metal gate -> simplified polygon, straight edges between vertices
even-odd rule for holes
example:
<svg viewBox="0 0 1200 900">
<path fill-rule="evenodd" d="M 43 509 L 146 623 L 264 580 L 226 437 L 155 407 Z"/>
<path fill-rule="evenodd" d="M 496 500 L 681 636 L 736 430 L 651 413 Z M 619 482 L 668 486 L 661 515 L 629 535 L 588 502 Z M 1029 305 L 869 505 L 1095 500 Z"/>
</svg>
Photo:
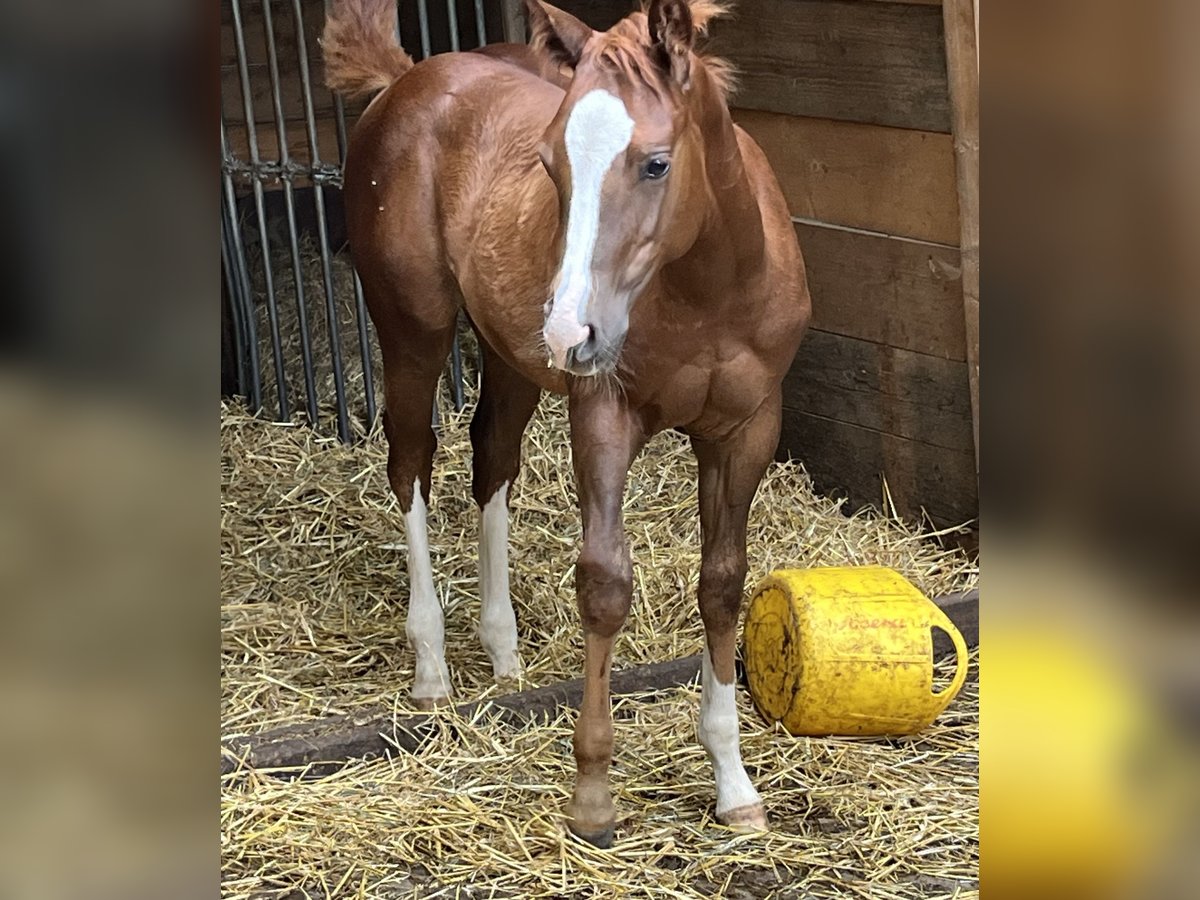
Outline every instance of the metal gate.
<svg viewBox="0 0 1200 900">
<path fill-rule="evenodd" d="M 303 420 L 320 429 L 332 428 L 345 441 L 369 431 L 377 418 L 379 355 L 358 280 L 349 263 L 340 187 L 346 144 L 346 125 L 366 104 L 348 104 L 324 87 L 318 39 L 331 0 L 221 0 L 222 85 L 221 93 L 222 394 L 241 396 L 251 410 L 285 421 Z M 437 52 L 456 51 L 506 39 L 524 40 L 524 27 L 509 0 L 454 0 L 401 0 L 398 21 L 400 41 L 417 62 Z M 463 407 L 462 353 L 456 337 L 451 360 L 451 387 L 456 408 Z"/>
</svg>

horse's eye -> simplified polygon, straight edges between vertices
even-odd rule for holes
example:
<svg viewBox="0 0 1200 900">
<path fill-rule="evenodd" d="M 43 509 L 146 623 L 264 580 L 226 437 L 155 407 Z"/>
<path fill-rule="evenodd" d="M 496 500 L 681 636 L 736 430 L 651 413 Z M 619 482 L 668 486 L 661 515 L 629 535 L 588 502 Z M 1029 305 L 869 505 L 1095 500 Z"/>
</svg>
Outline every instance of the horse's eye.
<svg viewBox="0 0 1200 900">
<path fill-rule="evenodd" d="M 670 168 L 670 164 L 667 159 L 660 157 L 655 157 L 646 162 L 642 170 L 642 179 L 655 180 L 663 178 L 668 172 Z"/>
</svg>

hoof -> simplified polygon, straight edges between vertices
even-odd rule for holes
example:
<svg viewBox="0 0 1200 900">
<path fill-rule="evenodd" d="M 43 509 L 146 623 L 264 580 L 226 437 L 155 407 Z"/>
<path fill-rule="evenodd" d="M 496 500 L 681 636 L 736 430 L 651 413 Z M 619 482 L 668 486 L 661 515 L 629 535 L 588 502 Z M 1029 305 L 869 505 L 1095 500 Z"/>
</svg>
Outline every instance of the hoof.
<svg viewBox="0 0 1200 900">
<path fill-rule="evenodd" d="M 721 824 L 742 832 L 767 832 L 769 828 L 764 806 L 760 803 L 737 807 L 717 815 L 717 820 Z"/>
<path fill-rule="evenodd" d="M 412 697 L 411 700 L 413 704 L 417 709 L 428 712 L 441 708 L 445 708 L 452 705 L 451 699 L 449 695 L 442 695 L 433 697 Z"/>
<path fill-rule="evenodd" d="M 573 835 L 583 841 L 599 849 L 610 849 L 614 838 L 614 825 L 610 825 L 606 828 L 592 832 L 577 830 L 574 825 L 568 823 L 568 828 Z"/>
<path fill-rule="evenodd" d="M 517 688 L 524 678 L 524 669 L 519 659 L 515 658 L 508 663 L 498 666 L 494 666 L 494 680 L 498 685 Z"/>
</svg>

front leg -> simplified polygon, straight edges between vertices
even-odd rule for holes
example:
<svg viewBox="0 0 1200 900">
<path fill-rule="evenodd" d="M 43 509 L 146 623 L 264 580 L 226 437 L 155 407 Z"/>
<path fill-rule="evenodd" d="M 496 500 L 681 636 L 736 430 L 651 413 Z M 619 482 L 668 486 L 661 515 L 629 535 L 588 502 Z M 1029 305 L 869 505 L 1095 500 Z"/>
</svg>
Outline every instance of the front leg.
<svg viewBox="0 0 1200 900">
<path fill-rule="evenodd" d="M 623 526 L 622 503 L 628 467 L 645 442 L 643 430 L 633 414 L 620 400 L 588 394 L 571 396 L 569 405 L 573 459 L 583 526 L 583 546 L 576 564 L 577 601 L 583 626 L 585 654 L 584 692 L 573 741 L 577 769 L 576 788 L 567 810 L 570 831 L 598 847 L 611 845 L 616 817 L 607 779 L 614 749 L 609 684 L 613 643 L 628 613 L 632 597 L 632 565 Z"/>
<path fill-rule="evenodd" d="M 703 656 L 699 736 L 713 764 L 717 795 L 716 814 L 720 823 L 750 830 L 766 830 L 767 822 L 762 802 L 746 773 L 740 756 L 738 720 L 735 702 L 735 652 L 736 630 L 747 569 L 746 552 L 747 520 L 751 502 L 778 443 L 781 411 L 779 394 L 769 398 L 737 433 L 721 442 L 692 440 L 699 467 L 699 500 L 702 535 L 702 558 L 699 585 L 699 605 L 706 632 L 706 646 Z"/>
</svg>

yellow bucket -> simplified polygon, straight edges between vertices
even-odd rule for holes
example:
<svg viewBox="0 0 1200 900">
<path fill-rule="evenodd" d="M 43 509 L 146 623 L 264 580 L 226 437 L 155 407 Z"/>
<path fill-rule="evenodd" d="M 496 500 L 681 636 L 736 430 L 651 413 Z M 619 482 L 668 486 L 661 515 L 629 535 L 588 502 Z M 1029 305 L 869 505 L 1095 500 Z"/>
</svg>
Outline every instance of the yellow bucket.
<svg viewBox="0 0 1200 900">
<path fill-rule="evenodd" d="M 750 690 L 756 706 L 769 721 L 779 721 L 794 735 L 889 735 L 913 733 L 930 724 L 958 694 L 967 673 L 966 641 L 946 615 L 900 574 L 884 567 L 848 567 L 775 571 L 758 586 L 750 602 L 744 632 L 744 655 Z M 932 627 L 947 631 L 957 652 L 957 667 L 951 683 L 937 694 L 933 692 Z"/>
</svg>

